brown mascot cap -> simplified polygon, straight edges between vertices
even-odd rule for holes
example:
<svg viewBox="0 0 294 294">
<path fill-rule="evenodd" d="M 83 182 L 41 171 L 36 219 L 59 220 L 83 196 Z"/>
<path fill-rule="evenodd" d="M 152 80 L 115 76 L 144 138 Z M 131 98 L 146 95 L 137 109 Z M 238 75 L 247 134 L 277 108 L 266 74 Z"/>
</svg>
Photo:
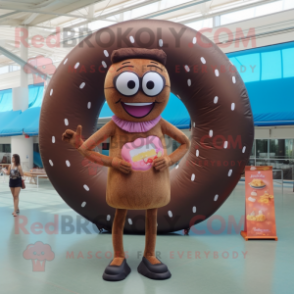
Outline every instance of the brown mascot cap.
<svg viewBox="0 0 294 294">
<path fill-rule="evenodd" d="M 166 54 L 163 50 L 157 49 L 134 48 L 133 48 L 120 48 L 122 49 L 115 50 L 112 52 L 111 59 L 112 63 L 116 63 L 127 59 L 150 59 L 158 62 L 164 65 L 166 64 L 167 55 Z"/>
</svg>

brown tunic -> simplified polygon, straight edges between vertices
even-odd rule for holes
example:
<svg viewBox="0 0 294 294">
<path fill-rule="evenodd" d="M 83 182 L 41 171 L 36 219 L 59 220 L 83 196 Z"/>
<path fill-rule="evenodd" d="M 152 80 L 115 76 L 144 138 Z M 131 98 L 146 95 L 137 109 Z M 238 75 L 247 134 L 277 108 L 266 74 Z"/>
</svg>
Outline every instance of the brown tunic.
<svg viewBox="0 0 294 294">
<path fill-rule="evenodd" d="M 168 204 L 170 200 L 170 188 L 169 169 L 167 168 L 162 171 L 157 171 L 152 167 L 146 171 L 138 171 L 132 170 L 128 175 L 112 167 L 109 167 L 107 184 L 106 199 L 107 203 L 114 208 L 136 210 L 142 210 L 162 207 Z M 157 136 L 161 140 L 164 150 L 164 155 L 167 155 L 164 137 L 162 130 L 160 122 L 147 132 L 143 133 L 128 133 L 116 126 L 114 134 L 110 139 L 110 157 L 117 157 L 122 159 L 121 150 L 125 143 L 132 142 L 138 138 L 146 138 L 149 136 Z"/>
</svg>

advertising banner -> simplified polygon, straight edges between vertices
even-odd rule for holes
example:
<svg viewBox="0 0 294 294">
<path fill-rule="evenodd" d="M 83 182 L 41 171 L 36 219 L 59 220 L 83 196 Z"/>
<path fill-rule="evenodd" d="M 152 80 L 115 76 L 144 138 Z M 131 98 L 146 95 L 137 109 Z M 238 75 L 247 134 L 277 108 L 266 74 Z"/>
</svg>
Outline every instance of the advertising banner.
<svg viewBox="0 0 294 294">
<path fill-rule="evenodd" d="M 274 201 L 273 178 L 272 166 L 247 166 L 245 169 L 245 193 L 246 197 L 245 204 L 245 214 L 244 231 L 241 231 L 241 234 L 246 241 L 249 239 L 273 239 L 278 240 L 276 233 L 275 210 Z"/>
</svg>

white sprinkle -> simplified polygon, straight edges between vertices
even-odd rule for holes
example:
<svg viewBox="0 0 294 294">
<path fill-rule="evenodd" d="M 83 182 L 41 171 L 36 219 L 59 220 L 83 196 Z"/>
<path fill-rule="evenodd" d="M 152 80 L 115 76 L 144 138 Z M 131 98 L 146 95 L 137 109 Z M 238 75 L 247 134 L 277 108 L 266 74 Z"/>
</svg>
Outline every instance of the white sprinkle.
<svg viewBox="0 0 294 294">
<path fill-rule="evenodd" d="M 135 41 L 133 36 L 130 36 L 129 38 L 131 43 L 134 43 Z"/>
<path fill-rule="evenodd" d="M 177 169 L 179 168 L 179 165 L 178 165 L 174 168 Z"/>
<path fill-rule="evenodd" d="M 209 137 L 213 137 L 213 130 L 210 130 L 209 133 Z"/>
<path fill-rule="evenodd" d="M 107 219 L 106 217 L 107 221 L 110 221 L 111 217 L 110 215 L 107 215 Z"/>
<path fill-rule="evenodd" d="M 67 127 L 69 124 L 69 122 L 67 118 L 66 119 L 65 117 L 64 122 Z"/>
<path fill-rule="evenodd" d="M 214 104 L 216 104 L 218 103 L 218 98 L 219 100 L 218 96 L 215 96 L 214 98 L 214 102 L 213 100 Z"/>
<path fill-rule="evenodd" d="M 217 78 L 219 75 L 219 70 L 217 69 L 215 69 L 215 74 Z"/>
<path fill-rule="evenodd" d="M 231 110 L 234 111 L 235 109 L 235 103 L 232 103 L 231 106 Z"/>
<path fill-rule="evenodd" d="M 196 156 L 199 157 L 199 150 L 196 150 Z"/>
<path fill-rule="evenodd" d="M 187 72 L 191 71 L 190 70 L 189 66 L 187 65 L 184 66 L 184 67 Z"/>
<path fill-rule="evenodd" d="M 196 206 L 193 206 L 192 211 L 194 213 L 196 213 Z"/>
<path fill-rule="evenodd" d="M 53 166 L 53 162 L 50 158 L 49 162 L 51 166 Z"/>
<path fill-rule="evenodd" d="M 195 122 L 193 122 L 193 127 L 195 127 Z"/>
<path fill-rule="evenodd" d="M 88 102 L 87 104 L 87 108 L 90 109 L 91 107 L 91 102 Z"/>
<path fill-rule="evenodd" d="M 232 177 L 231 176 L 233 172 L 233 170 L 231 168 L 228 173 L 228 177 Z"/>
<path fill-rule="evenodd" d="M 79 66 L 80 64 L 81 63 L 77 62 L 74 67 L 76 70 Z"/>
<path fill-rule="evenodd" d="M 86 206 L 86 202 L 83 202 L 81 205 L 81 207 L 85 207 Z"/>
<path fill-rule="evenodd" d="M 71 164 L 70 164 L 69 160 L 66 160 L 65 162 L 68 168 L 69 167 L 70 167 Z"/>
<path fill-rule="evenodd" d="M 195 176 L 194 172 L 191 176 L 191 181 L 194 181 L 195 180 Z"/>
<path fill-rule="evenodd" d="M 203 64 L 206 64 L 206 61 L 204 57 L 201 57 L 200 59 Z"/>
<path fill-rule="evenodd" d="M 195 36 L 192 41 L 193 44 L 196 44 L 197 40 L 197 38 Z"/>
<path fill-rule="evenodd" d="M 104 50 L 104 54 L 107 58 L 109 55 L 109 54 L 107 50 Z"/>
<path fill-rule="evenodd" d="M 235 84 L 236 83 L 236 79 L 234 75 L 232 78 L 232 82 Z"/>
<path fill-rule="evenodd" d="M 175 95 L 180 99 L 181 100 L 180 96 L 179 95 Z"/>
<path fill-rule="evenodd" d="M 89 191 L 90 190 L 88 186 L 87 185 L 83 185 L 83 188 L 87 191 Z"/>
<path fill-rule="evenodd" d="M 51 89 L 50 91 L 50 95 L 51 97 L 53 93 L 53 89 Z"/>
<path fill-rule="evenodd" d="M 68 60 L 68 58 L 66 58 L 63 64 L 66 64 Z"/>
<path fill-rule="evenodd" d="M 227 149 L 228 145 L 228 141 L 225 141 L 224 144 L 224 148 Z"/>
<path fill-rule="evenodd" d="M 190 88 L 191 84 L 191 79 L 188 79 L 187 82 L 187 83 Z"/>
<path fill-rule="evenodd" d="M 133 223 L 131 218 L 128 218 L 128 222 L 131 226 Z"/>
<path fill-rule="evenodd" d="M 242 150 L 242 153 L 245 153 L 246 149 L 246 146 L 244 146 Z"/>
<path fill-rule="evenodd" d="M 52 143 L 55 143 L 55 136 L 52 136 Z"/>
<path fill-rule="evenodd" d="M 159 39 L 159 46 L 162 47 L 163 45 L 163 40 L 161 39 Z"/>
<path fill-rule="evenodd" d="M 220 195 L 215 195 L 214 200 L 215 201 L 217 201 L 219 196 Z"/>
<path fill-rule="evenodd" d="M 102 64 L 104 68 L 107 68 L 107 65 L 105 61 L 102 61 Z"/>
<path fill-rule="evenodd" d="M 169 209 L 168 214 L 171 219 L 173 216 L 172 210 L 171 212 Z"/>
<path fill-rule="evenodd" d="M 81 89 L 83 89 L 85 87 L 86 83 L 84 82 L 82 82 L 79 87 Z"/>
</svg>

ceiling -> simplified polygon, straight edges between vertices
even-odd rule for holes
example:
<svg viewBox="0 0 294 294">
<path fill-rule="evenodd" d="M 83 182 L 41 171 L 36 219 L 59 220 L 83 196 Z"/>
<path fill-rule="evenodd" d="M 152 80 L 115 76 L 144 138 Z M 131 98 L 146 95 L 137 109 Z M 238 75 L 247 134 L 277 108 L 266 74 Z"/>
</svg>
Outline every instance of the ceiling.
<svg viewBox="0 0 294 294">
<path fill-rule="evenodd" d="M 113 23 L 125 20 L 137 18 L 148 18 L 163 19 L 186 23 L 208 19 L 221 13 L 231 12 L 267 3 L 294 1 L 294 0 L 159 0 L 100 0 L 96 1 L 90 0 L 5 0 L 0 2 L 0 46 L 4 48 L 12 54 L 20 57 L 20 49 L 16 41 L 17 27 L 23 27 L 29 30 L 28 40 L 37 35 L 41 35 L 45 38 L 51 34 L 56 34 L 56 27 L 63 28 L 73 28 L 77 30 L 77 34 L 79 34 L 78 28 L 86 28 L 90 30 L 95 30 Z M 46 45 L 41 48 L 30 47 L 28 54 L 29 58 L 39 55 L 49 57 L 56 63 L 60 62 L 71 48 L 58 47 L 60 48 L 50 48 Z M 3 53 L 0 56 L 0 67 L 9 64 L 16 63 Z M 64 35 L 60 34 L 61 42 Z"/>
</svg>

